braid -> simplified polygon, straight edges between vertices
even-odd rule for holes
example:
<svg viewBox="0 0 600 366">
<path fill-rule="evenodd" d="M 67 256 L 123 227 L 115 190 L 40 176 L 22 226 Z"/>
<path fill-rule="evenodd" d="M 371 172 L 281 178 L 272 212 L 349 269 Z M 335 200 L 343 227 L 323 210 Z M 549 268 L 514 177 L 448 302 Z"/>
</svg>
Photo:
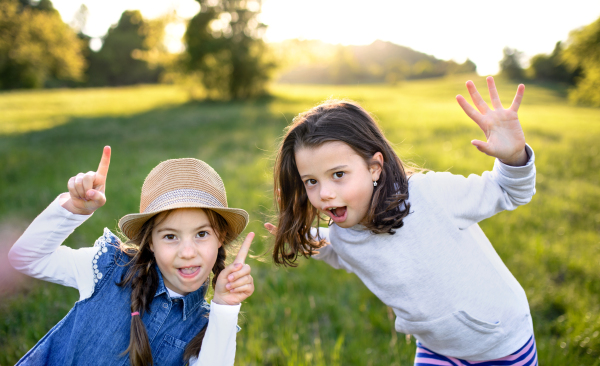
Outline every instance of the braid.
<svg viewBox="0 0 600 366">
<path fill-rule="evenodd" d="M 130 342 L 123 354 L 129 353 L 130 364 L 134 366 L 153 365 L 152 353 L 146 329 L 141 317 L 143 316 L 144 312 L 150 310 L 150 305 L 157 290 L 159 281 L 157 271 L 154 265 L 155 259 L 150 247 L 152 229 L 154 225 L 154 217 L 146 222 L 137 235 L 126 243 L 127 246 L 123 248 L 125 253 L 129 256 L 132 256 L 131 260 L 132 264 L 124 278 L 118 285 L 121 286 L 131 285 L 131 313 L 139 312 L 139 315 L 131 316 L 130 331 Z M 131 246 L 132 244 L 138 247 Z"/>
<path fill-rule="evenodd" d="M 226 251 L 223 245 L 219 248 L 217 257 L 214 265 L 212 271 L 214 275 L 212 281 L 212 286 L 214 290 L 216 286 L 217 279 L 220 273 L 225 267 L 225 263 L 227 255 Z"/>
</svg>

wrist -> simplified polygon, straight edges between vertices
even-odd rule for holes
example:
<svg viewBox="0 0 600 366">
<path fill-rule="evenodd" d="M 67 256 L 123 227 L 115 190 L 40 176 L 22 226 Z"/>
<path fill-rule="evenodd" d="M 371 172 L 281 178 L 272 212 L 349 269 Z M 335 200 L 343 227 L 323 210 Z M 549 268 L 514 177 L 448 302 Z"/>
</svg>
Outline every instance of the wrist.
<svg viewBox="0 0 600 366">
<path fill-rule="evenodd" d="M 530 158 L 525 147 L 520 151 L 520 152 L 507 159 L 499 159 L 503 164 L 511 166 L 522 166 L 526 165 Z"/>
<path fill-rule="evenodd" d="M 94 213 L 95 209 L 87 209 L 89 210 L 79 208 L 75 206 L 74 205 L 69 193 L 63 193 L 59 198 L 59 204 L 65 209 L 70 212 L 74 214 L 81 215 L 88 215 L 88 216 Z"/>
<path fill-rule="evenodd" d="M 211 301 L 219 305 L 227 305 L 231 306 L 234 305 L 238 305 L 241 303 L 229 303 L 226 301 L 222 299 L 217 295 L 215 295 Z"/>
</svg>

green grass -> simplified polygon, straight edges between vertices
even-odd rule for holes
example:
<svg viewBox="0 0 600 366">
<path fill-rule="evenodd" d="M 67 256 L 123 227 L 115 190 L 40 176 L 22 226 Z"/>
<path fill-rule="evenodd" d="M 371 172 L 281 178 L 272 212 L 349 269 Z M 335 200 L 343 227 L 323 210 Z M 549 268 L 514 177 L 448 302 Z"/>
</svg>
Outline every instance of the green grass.
<svg viewBox="0 0 600 366">
<path fill-rule="evenodd" d="M 18 92 L 0 94 L 0 266 L 6 266 L 6 253 L 17 234 L 64 189 L 70 176 L 96 168 L 104 145 L 112 145 L 113 153 L 107 188 L 108 203 L 68 239 L 67 244 L 74 247 L 91 245 L 105 226 L 115 230 L 118 218 L 139 208 L 139 191 L 146 174 L 161 160 L 180 157 L 195 157 L 206 161 L 220 173 L 226 185 L 230 206 L 246 208 L 252 216 L 248 230 L 259 233 L 253 251 L 262 253 L 270 243 L 261 225 L 272 213 L 272 158 L 284 127 L 298 113 L 332 96 L 357 100 L 376 117 L 402 158 L 425 168 L 463 174 L 479 173 L 491 168 L 493 161 L 470 145 L 470 141 L 484 135 L 464 114 L 453 97 L 466 91 L 463 77 L 409 82 L 396 86 L 272 86 L 272 98 L 254 102 L 204 103 L 190 101 L 185 91 L 173 86 L 147 86 L 131 88 Z M 534 322 L 541 365 L 600 365 L 600 144 L 600 110 L 569 106 L 562 90 L 527 85 L 524 101 L 519 112 L 528 143 L 535 149 L 538 175 L 537 193 L 531 203 L 513 212 L 504 212 L 480 224 L 505 262 L 527 292 Z M 394 332 L 392 314 L 356 277 L 313 260 L 302 260 L 296 269 L 279 268 L 265 261 L 250 260 L 257 291 L 243 306 L 242 332 L 238 333 L 237 365 L 410 365 L 414 357 L 415 340 Z M 15 276 L 14 272 L 4 271 L 0 280 L 0 366 L 13 364 L 62 318 L 78 298 L 76 290 Z M 516 89 L 514 84 L 498 81 L 500 95 L 508 107 Z M 476 85 L 484 91 L 485 81 L 475 76 Z"/>
</svg>

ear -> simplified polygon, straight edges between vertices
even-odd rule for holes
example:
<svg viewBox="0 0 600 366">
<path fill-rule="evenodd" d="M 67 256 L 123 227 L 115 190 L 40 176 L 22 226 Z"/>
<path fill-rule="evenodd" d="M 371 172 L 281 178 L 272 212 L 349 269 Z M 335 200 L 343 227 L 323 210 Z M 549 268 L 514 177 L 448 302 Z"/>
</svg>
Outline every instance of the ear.
<svg viewBox="0 0 600 366">
<path fill-rule="evenodd" d="M 370 172 L 372 177 L 372 181 L 377 181 L 379 178 L 381 174 L 382 169 L 384 162 L 383 156 L 381 152 L 376 152 L 373 156 L 371 160 L 371 163 L 369 167 Z"/>
</svg>

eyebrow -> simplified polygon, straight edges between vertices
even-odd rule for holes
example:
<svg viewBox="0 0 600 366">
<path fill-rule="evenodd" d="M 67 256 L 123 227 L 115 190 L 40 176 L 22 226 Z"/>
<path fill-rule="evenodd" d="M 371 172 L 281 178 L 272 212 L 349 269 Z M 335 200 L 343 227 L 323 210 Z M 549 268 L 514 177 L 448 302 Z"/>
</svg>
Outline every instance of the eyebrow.
<svg viewBox="0 0 600 366">
<path fill-rule="evenodd" d="M 336 166 L 325 171 L 328 172 L 340 170 L 343 168 L 345 168 L 349 166 L 347 165 L 338 165 L 340 166 Z M 305 179 L 307 177 L 311 175 L 312 174 L 301 175 L 301 179 Z"/>
<path fill-rule="evenodd" d="M 158 233 L 165 231 L 179 231 L 176 229 L 168 227 L 163 227 L 165 228 L 158 229 L 157 232 Z M 209 224 L 205 224 L 196 228 L 194 231 L 199 231 L 206 228 L 211 228 L 211 225 Z"/>
</svg>

